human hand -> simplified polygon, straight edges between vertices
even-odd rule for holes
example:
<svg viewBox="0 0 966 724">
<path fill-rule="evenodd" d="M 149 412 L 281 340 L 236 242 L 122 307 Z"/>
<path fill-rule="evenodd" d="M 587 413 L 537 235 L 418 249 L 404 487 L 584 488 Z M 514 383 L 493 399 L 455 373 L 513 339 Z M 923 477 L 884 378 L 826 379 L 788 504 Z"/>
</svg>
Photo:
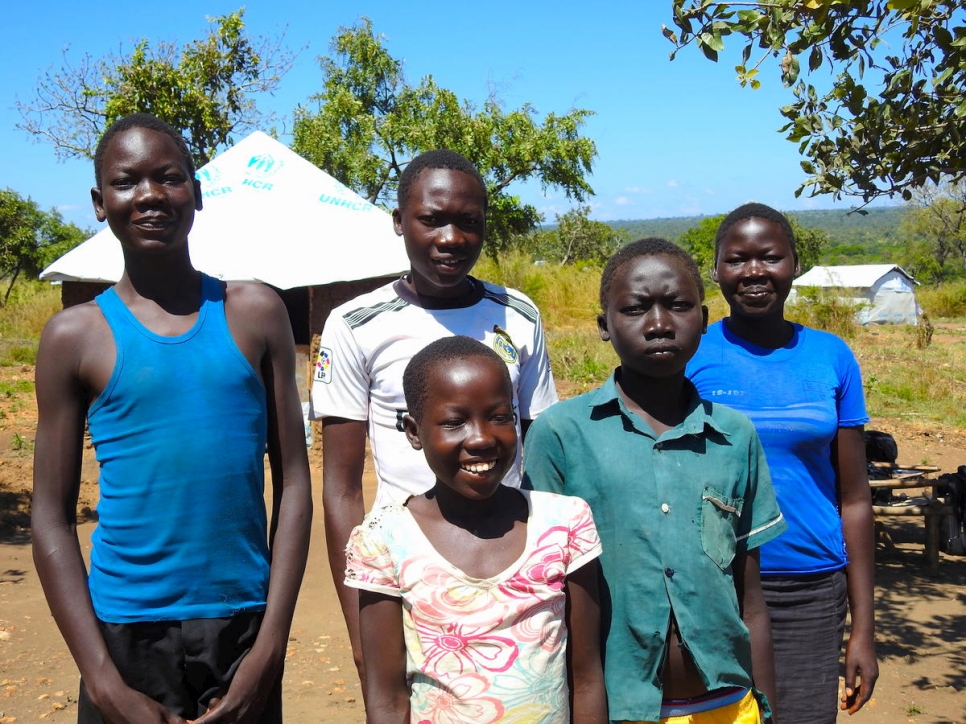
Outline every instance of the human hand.
<svg viewBox="0 0 966 724">
<path fill-rule="evenodd" d="M 200 718 L 186 724 L 255 724 L 259 721 L 269 695 L 274 687 L 279 675 L 278 666 L 262 660 L 253 649 L 241 662 L 231 682 L 227 691 L 209 701 L 207 710 Z"/>
<path fill-rule="evenodd" d="M 190 724 L 186 720 L 158 702 L 143 694 L 129 687 L 123 685 L 117 689 L 109 692 L 104 696 L 100 696 L 96 704 L 99 712 L 105 721 L 111 724 L 127 724 L 132 721 L 141 724 Z"/>
<path fill-rule="evenodd" d="M 840 710 L 847 711 L 851 715 L 860 710 L 871 698 L 879 674 L 874 643 L 872 636 L 861 636 L 851 635 L 847 644 L 845 655 L 845 667 L 844 690 L 840 705 Z"/>
</svg>

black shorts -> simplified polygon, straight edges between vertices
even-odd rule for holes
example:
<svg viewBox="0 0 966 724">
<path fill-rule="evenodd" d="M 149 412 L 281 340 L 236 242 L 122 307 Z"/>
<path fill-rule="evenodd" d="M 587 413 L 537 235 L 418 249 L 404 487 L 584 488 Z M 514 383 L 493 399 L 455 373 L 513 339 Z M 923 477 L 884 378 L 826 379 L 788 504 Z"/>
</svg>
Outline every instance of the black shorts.
<svg viewBox="0 0 966 724">
<path fill-rule="evenodd" d="M 111 657 L 127 685 L 157 701 L 184 718 L 194 720 L 207 710 L 209 701 L 224 694 L 241 661 L 254 644 L 262 619 L 262 613 L 250 613 L 228 618 L 117 624 L 101 623 L 101 630 Z M 259 720 L 260 724 L 281 724 L 281 671 Z M 104 720 L 89 698 L 82 679 L 80 689 L 78 711 L 78 724 L 104 724 Z"/>
</svg>

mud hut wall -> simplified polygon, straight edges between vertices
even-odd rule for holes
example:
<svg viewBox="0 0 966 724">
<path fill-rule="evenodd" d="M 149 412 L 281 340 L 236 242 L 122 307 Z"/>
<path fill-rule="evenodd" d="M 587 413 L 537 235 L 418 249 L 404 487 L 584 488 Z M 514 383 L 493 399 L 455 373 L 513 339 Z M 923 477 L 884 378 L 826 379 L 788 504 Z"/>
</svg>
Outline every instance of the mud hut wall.
<svg viewBox="0 0 966 724">
<path fill-rule="evenodd" d="M 62 308 L 67 308 L 88 302 L 92 300 L 99 294 L 106 289 L 113 285 L 108 282 L 66 281 L 61 283 L 61 290 Z"/>
</svg>

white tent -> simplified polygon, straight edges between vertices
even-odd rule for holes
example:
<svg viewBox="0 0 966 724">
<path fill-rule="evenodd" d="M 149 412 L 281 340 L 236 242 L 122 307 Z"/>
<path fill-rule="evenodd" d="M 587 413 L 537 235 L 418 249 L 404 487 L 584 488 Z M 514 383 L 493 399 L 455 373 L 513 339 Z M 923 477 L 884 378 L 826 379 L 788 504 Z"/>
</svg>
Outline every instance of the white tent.
<svg viewBox="0 0 966 724">
<path fill-rule="evenodd" d="M 199 169 L 204 209 L 197 213 L 189 238 L 190 255 L 196 268 L 220 279 L 261 281 L 283 290 L 399 274 L 409 268 L 403 242 L 393 231 L 391 217 L 268 135 L 256 131 Z M 108 227 L 45 268 L 40 278 L 51 281 L 117 282 L 124 268 L 120 245 Z"/>
<path fill-rule="evenodd" d="M 871 265 L 821 266 L 814 267 L 794 281 L 789 301 L 793 301 L 802 287 L 816 287 L 834 290 L 835 295 L 857 305 L 856 319 L 861 324 L 916 324 L 921 311 L 915 299 L 915 280 L 899 266 L 890 264 Z"/>
</svg>

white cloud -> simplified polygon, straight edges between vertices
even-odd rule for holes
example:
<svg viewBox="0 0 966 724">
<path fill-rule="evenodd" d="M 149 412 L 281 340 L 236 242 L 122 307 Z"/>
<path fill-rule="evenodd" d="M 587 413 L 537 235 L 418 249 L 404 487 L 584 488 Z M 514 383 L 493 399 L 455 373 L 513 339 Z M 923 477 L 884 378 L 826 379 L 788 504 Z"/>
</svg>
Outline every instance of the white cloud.
<svg viewBox="0 0 966 724">
<path fill-rule="evenodd" d="M 679 186 L 679 182 L 676 180 L 674 180 L 673 179 L 666 182 L 666 186 L 674 188 Z"/>
<path fill-rule="evenodd" d="M 628 205 L 634 203 L 626 196 L 620 196 L 615 199 L 613 203 L 618 206 L 623 206 Z"/>
<path fill-rule="evenodd" d="M 648 194 L 653 193 L 652 189 L 641 187 L 625 187 L 624 191 L 627 193 L 636 194 Z"/>
</svg>

